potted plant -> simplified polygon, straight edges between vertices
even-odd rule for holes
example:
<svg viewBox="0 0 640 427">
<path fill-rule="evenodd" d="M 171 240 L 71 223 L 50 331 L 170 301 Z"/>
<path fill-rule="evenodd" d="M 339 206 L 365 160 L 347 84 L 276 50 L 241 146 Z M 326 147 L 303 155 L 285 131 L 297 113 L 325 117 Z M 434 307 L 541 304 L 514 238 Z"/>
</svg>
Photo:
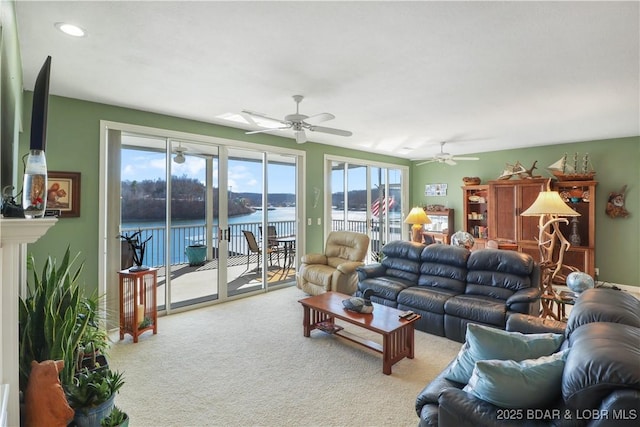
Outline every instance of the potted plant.
<svg viewBox="0 0 640 427">
<path fill-rule="evenodd" d="M 106 357 L 109 346 L 109 337 L 106 329 L 102 327 L 98 319 L 98 298 L 91 298 L 86 300 L 90 309 L 87 313 L 88 323 L 80 340 L 78 347 L 76 367 L 76 373 L 84 368 L 95 369 L 106 367 L 107 363 Z"/>
<path fill-rule="evenodd" d="M 99 427 L 102 420 L 107 417 L 113 408 L 115 396 L 124 384 L 124 381 L 122 373 L 107 368 L 90 371 L 91 370 L 85 368 L 74 376 L 72 383 L 65 388 L 65 393 L 70 406 L 75 410 L 75 414 L 74 421 L 77 427 Z"/>
<path fill-rule="evenodd" d="M 185 253 L 187 257 L 190 266 L 200 266 L 205 264 L 206 257 L 207 253 L 207 246 L 202 244 L 193 244 L 195 245 L 190 245 L 185 248 Z"/>
<path fill-rule="evenodd" d="M 28 284 L 28 296 L 19 299 L 19 365 L 20 389 L 24 392 L 30 371 L 32 361 L 64 360 L 64 368 L 60 375 L 63 386 L 70 383 L 75 371 L 78 346 L 90 320 L 91 305 L 83 295 L 77 280 L 83 268 L 83 264 L 73 271 L 72 266 L 79 255 L 72 259 L 68 247 L 60 264 L 48 257 L 40 276 L 35 270 L 33 256 L 28 257 L 27 268 L 33 272 L 33 282 Z"/>
<path fill-rule="evenodd" d="M 102 419 L 100 426 L 103 427 L 128 427 L 129 423 L 129 418 L 127 414 L 114 405 L 112 410 L 106 418 Z"/>
</svg>

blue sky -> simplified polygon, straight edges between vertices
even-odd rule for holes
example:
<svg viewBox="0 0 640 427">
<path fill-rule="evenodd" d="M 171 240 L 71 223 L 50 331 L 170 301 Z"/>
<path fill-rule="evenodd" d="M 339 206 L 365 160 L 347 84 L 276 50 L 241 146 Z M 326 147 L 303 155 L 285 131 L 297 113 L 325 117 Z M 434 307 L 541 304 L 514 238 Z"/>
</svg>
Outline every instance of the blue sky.
<svg viewBox="0 0 640 427">
<path fill-rule="evenodd" d="M 122 181 L 128 181 L 155 180 L 159 179 L 164 180 L 166 175 L 166 162 L 164 153 L 159 153 L 122 149 Z M 260 163 L 247 161 L 230 160 L 228 174 L 229 186 L 232 192 L 253 192 L 258 193 L 262 192 L 262 167 Z M 270 164 L 269 168 L 269 193 L 295 193 L 295 167 L 286 165 Z M 205 162 L 203 158 L 187 155 L 183 164 L 172 163 L 172 175 L 192 177 L 204 183 L 205 179 Z M 214 171 L 214 177 L 218 176 L 217 164 Z M 217 177 L 213 185 L 217 187 Z"/>
</svg>

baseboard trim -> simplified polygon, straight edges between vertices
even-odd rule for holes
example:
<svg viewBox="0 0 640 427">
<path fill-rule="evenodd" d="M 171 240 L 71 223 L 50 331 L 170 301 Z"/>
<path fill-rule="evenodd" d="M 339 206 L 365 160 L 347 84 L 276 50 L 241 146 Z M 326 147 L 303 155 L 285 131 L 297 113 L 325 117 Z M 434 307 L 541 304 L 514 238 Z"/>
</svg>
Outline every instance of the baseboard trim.
<svg viewBox="0 0 640 427">
<path fill-rule="evenodd" d="M 614 286 L 618 288 L 623 291 L 627 292 L 635 297 L 640 300 L 640 287 L 620 284 L 618 284 L 607 282 L 597 281 L 596 284 L 597 287 L 609 287 L 609 288 Z"/>
</svg>

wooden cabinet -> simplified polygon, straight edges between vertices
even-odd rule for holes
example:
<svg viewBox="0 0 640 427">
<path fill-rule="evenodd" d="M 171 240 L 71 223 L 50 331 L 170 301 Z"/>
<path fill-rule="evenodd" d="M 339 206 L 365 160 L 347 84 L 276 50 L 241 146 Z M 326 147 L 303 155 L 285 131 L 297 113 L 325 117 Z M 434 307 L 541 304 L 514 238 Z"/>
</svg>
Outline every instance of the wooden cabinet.
<svg viewBox="0 0 640 427">
<path fill-rule="evenodd" d="M 572 246 L 564 256 L 564 265 L 568 265 L 595 277 L 595 203 L 596 181 L 555 181 L 552 186 L 554 190 L 558 191 L 562 199 L 574 210 L 580 213 L 580 217 L 568 218 L 569 224 L 560 224 L 560 229 L 563 235 L 570 241 Z"/>
<path fill-rule="evenodd" d="M 519 180 L 506 180 L 490 181 L 489 186 L 489 238 L 500 241 L 508 241 L 517 243 L 519 251 L 528 253 L 532 250 L 537 250 L 537 244 L 539 217 L 523 217 L 519 215 L 534 202 L 540 192 L 546 190 L 548 179 L 521 179 Z"/>
<path fill-rule="evenodd" d="M 524 217 L 519 215 L 535 201 L 539 193 L 547 189 L 549 179 L 491 180 L 487 185 L 463 186 L 464 230 L 472 234 L 476 240 L 475 249 L 486 247 L 486 238 L 502 243 L 514 243 L 518 251 L 529 254 L 537 261 L 542 258 L 538 247 L 539 217 Z M 581 214 L 578 218 L 568 218 L 569 223 L 560 225 L 562 234 L 573 244 L 565 254 L 563 264 L 595 277 L 595 199 L 596 181 L 559 181 L 551 180 L 551 189 L 559 192 L 564 201 L 574 210 Z"/>
<path fill-rule="evenodd" d="M 475 240 L 475 246 L 471 249 L 481 249 L 485 247 L 489 231 L 488 229 L 489 207 L 488 205 L 489 185 L 470 185 L 462 187 L 463 193 L 463 204 L 464 208 L 463 217 L 464 230 L 472 235 Z"/>
<path fill-rule="evenodd" d="M 424 209 L 432 224 L 427 224 L 423 233 L 424 236 L 429 236 L 437 242 L 445 244 L 450 244 L 450 238 L 455 230 L 454 223 L 454 209 L 444 209 L 439 207 L 437 208 L 430 205 L 424 208 Z"/>
</svg>

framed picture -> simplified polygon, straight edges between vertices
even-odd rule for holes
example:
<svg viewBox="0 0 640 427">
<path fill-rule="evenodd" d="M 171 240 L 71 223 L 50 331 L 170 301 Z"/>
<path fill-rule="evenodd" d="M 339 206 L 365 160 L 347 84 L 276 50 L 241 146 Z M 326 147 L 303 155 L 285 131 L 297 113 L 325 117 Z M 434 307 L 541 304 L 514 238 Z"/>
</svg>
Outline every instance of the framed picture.
<svg viewBox="0 0 640 427">
<path fill-rule="evenodd" d="M 80 217 L 80 180 L 81 174 L 77 172 L 68 172 L 48 171 L 47 210 L 59 210 L 61 218 L 70 217 Z"/>
<path fill-rule="evenodd" d="M 445 183 L 438 183 L 434 184 L 426 184 L 425 187 L 425 196 L 446 196 L 447 194 L 447 184 Z"/>
</svg>

